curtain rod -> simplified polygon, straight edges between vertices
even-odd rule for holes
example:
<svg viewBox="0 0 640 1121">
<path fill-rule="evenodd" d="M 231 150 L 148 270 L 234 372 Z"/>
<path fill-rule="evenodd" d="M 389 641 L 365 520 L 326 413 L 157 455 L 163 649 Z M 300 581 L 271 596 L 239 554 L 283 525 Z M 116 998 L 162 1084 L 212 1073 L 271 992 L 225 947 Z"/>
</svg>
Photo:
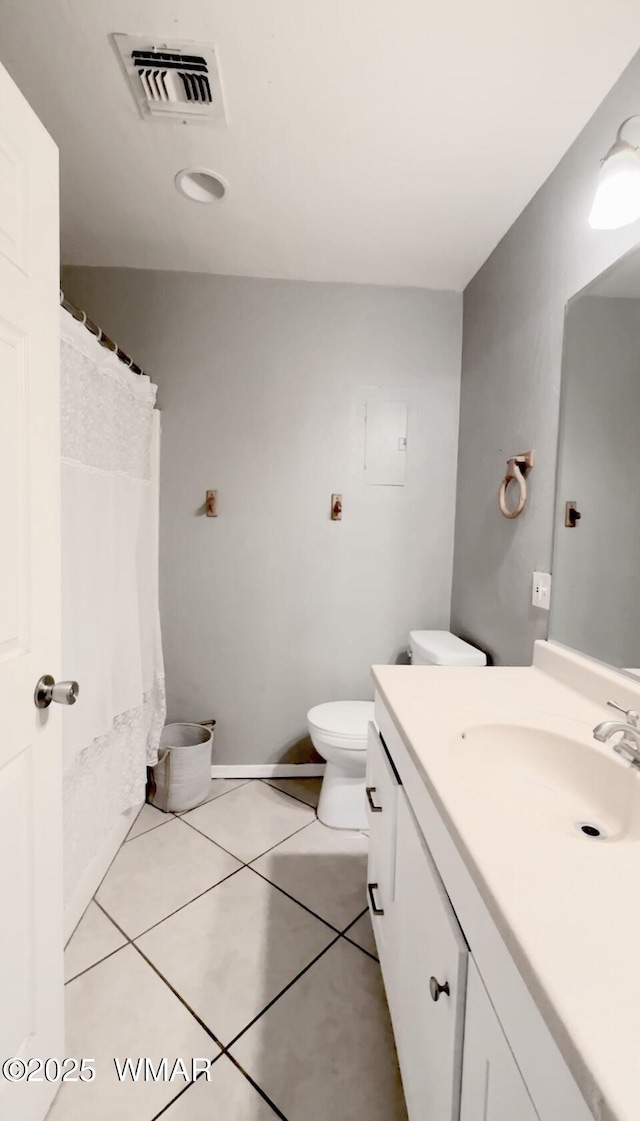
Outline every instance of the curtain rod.
<svg viewBox="0 0 640 1121">
<path fill-rule="evenodd" d="M 87 316 L 85 312 L 79 309 L 65 297 L 64 292 L 60 289 L 60 305 L 72 315 L 74 319 L 82 323 L 92 335 L 94 335 L 102 346 L 116 354 L 119 360 L 129 367 L 135 374 L 144 376 L 144 372 L 139 365 L 132 360 L 126 353 L 91 320 Z"/>
</svg>

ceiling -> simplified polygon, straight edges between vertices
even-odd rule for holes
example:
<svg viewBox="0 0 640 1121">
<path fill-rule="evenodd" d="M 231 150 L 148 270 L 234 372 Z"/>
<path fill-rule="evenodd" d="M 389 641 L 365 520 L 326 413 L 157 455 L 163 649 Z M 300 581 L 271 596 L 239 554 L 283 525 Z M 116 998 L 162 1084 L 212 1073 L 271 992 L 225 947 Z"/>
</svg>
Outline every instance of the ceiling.
<svg viewBox="0 0 640 1121">
<path fill-rule="evenodd" d="M 633 0 L 539 0 L 533 5 L 500 0 L 249 0 L 0 0 L 0 57 L 60 146 L 63 261 L 71 263 L 462 289 L 554 167 L 630 59 L 640 41 L 640 6 Z M 228 122 L 227 130 L 141 120 L 109 37 L 115 31 L 213 43 L 218 51 Z M 197 163 L 221 174 L 231 187 L 224 201 L 207 207 L 178 196 L 172 181 L 179 168 Z"/>
</svg>

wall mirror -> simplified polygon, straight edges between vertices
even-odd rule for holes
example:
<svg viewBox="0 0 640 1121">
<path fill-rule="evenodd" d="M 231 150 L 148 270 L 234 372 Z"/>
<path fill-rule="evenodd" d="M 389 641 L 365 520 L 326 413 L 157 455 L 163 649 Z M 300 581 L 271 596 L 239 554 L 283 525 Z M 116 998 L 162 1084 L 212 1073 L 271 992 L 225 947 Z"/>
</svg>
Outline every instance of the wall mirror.
<svg viewBox="0 0 640 1121">
<path fill-rule="evenodd" d="M 629 253 L 568 303 L 565 326 L 557 495 L 555 520 L 552 597 L 549 638 L 611 665 L 640 674 L 640 250 Z"/>
</svg>

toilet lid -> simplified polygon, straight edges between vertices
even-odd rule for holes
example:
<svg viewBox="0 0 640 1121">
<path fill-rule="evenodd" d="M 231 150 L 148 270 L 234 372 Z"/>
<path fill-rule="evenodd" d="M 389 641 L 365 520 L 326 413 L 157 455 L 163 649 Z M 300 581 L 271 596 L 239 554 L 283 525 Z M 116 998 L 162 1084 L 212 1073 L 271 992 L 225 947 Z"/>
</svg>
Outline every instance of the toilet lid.
<svg viewBox="0 0 640 1121">
<path fill-rule="evenodd" d="M 319 730 L 346 738 L 366 739 L 368 723 L 374 719 L 374 702 L 365 701 L 343 701 L 320 704 L 308 711 L 307 718 L 309 723 Z"/>
</svg>

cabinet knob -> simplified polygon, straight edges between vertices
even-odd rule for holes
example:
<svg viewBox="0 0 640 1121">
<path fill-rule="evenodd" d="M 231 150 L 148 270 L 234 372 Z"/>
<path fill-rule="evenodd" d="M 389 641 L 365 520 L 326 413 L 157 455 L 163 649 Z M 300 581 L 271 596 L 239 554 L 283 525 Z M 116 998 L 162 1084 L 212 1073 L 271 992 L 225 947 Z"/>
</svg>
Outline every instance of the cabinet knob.
<svg viewBox="0 0 640 1121">
<path fill-rule="evenodd" d="M 449 983 L 445 982 L 442 986 L 435 977 L 431 976 L 429 981 L 430 993 L 432 1000 L 436 1003 L 439 999 L 441 994 L 450 995 Z"/>
</svg>

